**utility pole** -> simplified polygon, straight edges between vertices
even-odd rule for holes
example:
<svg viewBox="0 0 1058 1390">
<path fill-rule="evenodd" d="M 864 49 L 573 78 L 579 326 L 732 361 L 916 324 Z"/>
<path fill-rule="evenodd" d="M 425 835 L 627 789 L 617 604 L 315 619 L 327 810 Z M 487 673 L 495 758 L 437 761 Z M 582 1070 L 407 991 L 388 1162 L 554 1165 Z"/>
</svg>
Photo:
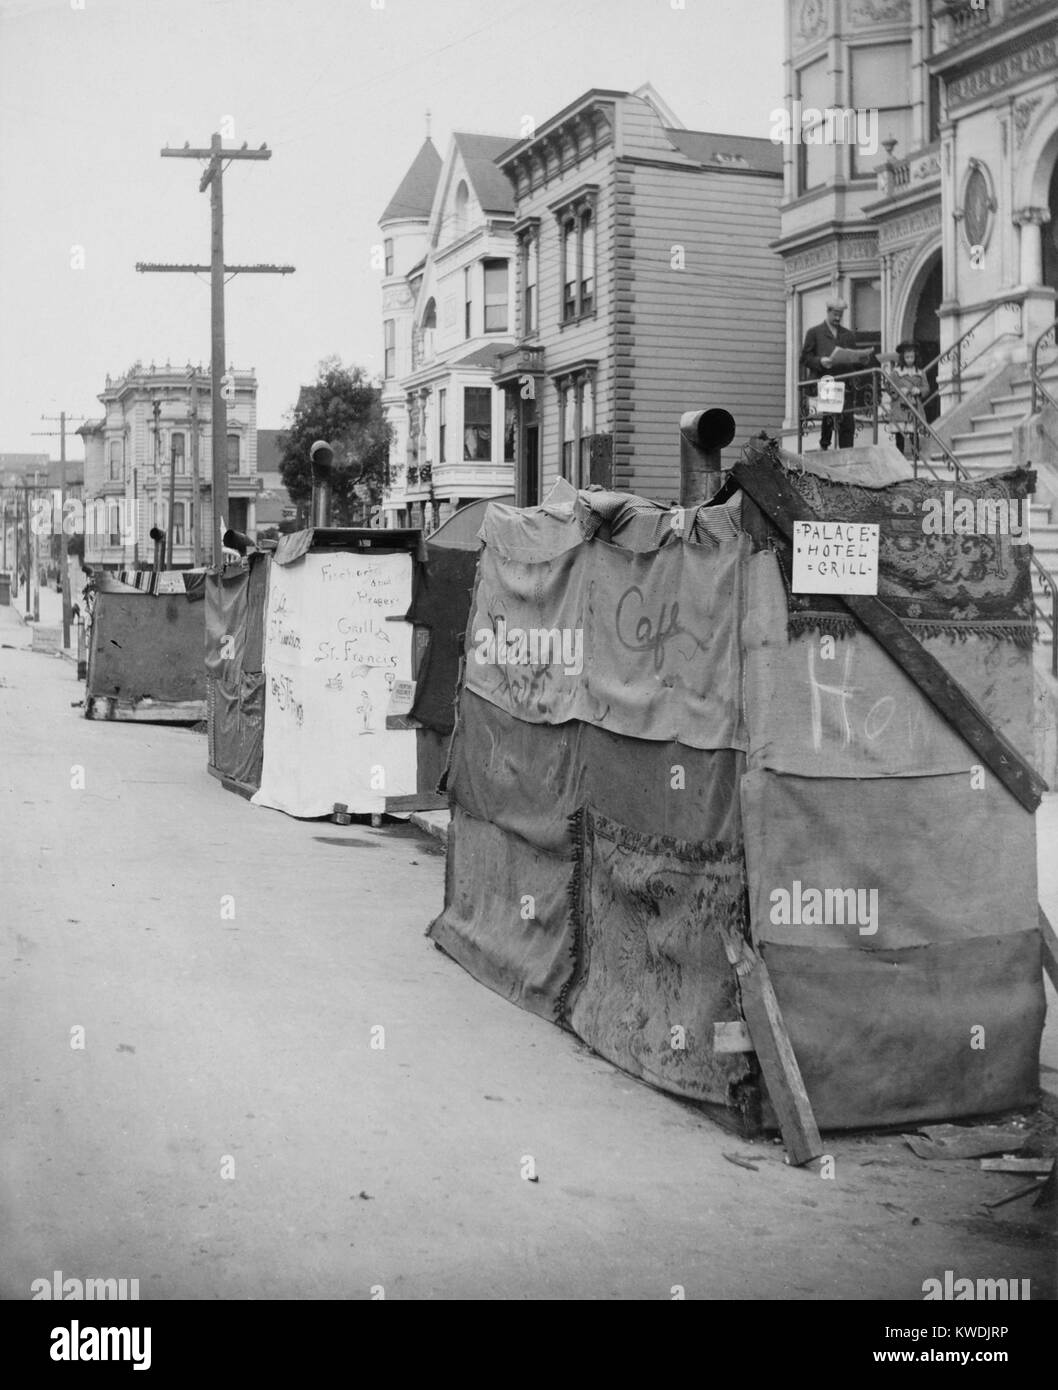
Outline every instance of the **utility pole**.
<svg viewBox="0 0 1058 1390">
<path fill-rule="evenodd" d="M 224 276 L 242 273 L 292 274 L 295 267 L 264 264 L 240 266 L 225 265 L 223 247 L 223 161 L 241 159 L 268 160 L 272 153 L 264 143 L 258 150 L 249 150 L 245 142 L 240 149 L 223 149 L 220 133 L 214 132 L 209 148 L 162 149 L 161 157 L 205 159 L 209 162 L 199 184 L 199 192 L 210 189 L 211 213 L 211 259 L 209 265 L 136 263 L 138 272 L 209 273 L 211 290 L 211 349 L 213 564 L 220 567 L 222 558 L 221 541 L 228 509 L 227 440 L 227 403 L 223 388 L 225 356 Z"/>
<path fill-rule="evenodd" d="M 61 476 L 60 481 L 61 496 L 60 513 L 60 573 L 62 588 L 62 611 L 63 645 L 65 650 L 70 644 L 72 609 L 69 579 L 69 568 L 65 527 L 65 510 L 67 479 L 66 458 L 66 422 L 75 420 L 83 422 L 86 418 L 68 415 L 65 411 L 61 411 L 58 417 L 41 416 L 41 420 L 60 423 L 59 432 L 32 432 L 39 437 L 59 437 L 60 445 Z"/>
<path fill-rule="evenodd" d="M 199 458 L 198 382 L 197 370 L 191 366 L 189 370 L 190 391 L 191 459 L 193 500 L 188 519 L 189 526 L 193 539 L 193 562 L 196 569 L 202 566 L 200 473 Z"/>
</svg>

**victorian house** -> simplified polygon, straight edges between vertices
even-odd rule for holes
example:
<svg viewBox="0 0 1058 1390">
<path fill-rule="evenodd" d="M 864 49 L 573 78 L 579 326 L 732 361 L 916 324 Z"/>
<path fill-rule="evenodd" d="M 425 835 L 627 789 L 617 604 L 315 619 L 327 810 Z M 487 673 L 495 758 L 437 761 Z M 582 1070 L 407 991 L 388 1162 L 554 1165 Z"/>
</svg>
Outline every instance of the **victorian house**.
<svg viewBox="0 0 1058 1390">
<path fill-rule="evenodd" d="M 212 423 L 209 374 L 200 367 L 145 367 L 137 362 L 122 377 L 108 379 L 99 397 L 106 414 L 79 427 L 85 449 L 85 563 L 115 570 L 150 566 L 155 551 L 149 531 L 155 525 L 168 535 L 170 518 L 169 495 L 172 486 L 172 568 L 212 563 Z M 256 379 L 252 371 L 230 370 L 233 393 L 227 404 L 228 527 L 251 534 L 256 528 L 255 504 L 260 485 L 257 474 Z"/>
<path fill-rule="evenodd" d="M 513 493 L 514 434 L 512 405 L 491 379 L 501 351 L 513 343 L 513 196 L 495 160 L 514 142 L 512 138 L 456 132 L 442 161 L 428 139 L 379 223 L 384 236 L 383 325 L 384 355 L 383 408 L 392 430 L 388 485 L 383 498 L 383 525 L 436 525 L 469 500 Z"/>
<path fill-rule="evenodd" d="M 516 344 L 503 355 L 495 376 L 513 420 L 518 503 L 534 505 L 558 476 L 581 488 L 594 482 L 668 502 L 679 496 L 678 424 L 685 411 L 720 405 L 735 415 L 738 433 L 723 462 L 729 467 L 747 436 L 764 428 L 777 431 L 782 421 L 784 338 L 781 266 L 769 248 L 778 231 L 782 152 L 769 140 L 687 130 L 649 85 L 633 93 L 593 88 L 533 131 L 498 160 L 514 194 L 517 256 Z"/>
</svg>

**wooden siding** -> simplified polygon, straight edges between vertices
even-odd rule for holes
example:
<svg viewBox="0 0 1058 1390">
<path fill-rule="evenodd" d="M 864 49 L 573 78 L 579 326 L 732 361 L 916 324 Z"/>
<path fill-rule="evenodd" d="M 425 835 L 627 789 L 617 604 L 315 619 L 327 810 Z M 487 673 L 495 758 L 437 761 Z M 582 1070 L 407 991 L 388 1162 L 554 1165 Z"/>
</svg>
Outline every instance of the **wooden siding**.
<svg viewBox="0 0 1058 1390">
<path fill-rule="evenodd" d="M 596 431 L 601 432 L 612 430 L 613 394 L 612 325 L 614 286 L 611 271 L 614 256 L 613 149 L 608 145 L 595 156 L 583 160 L 518 203 L 518 217 L 539 216 L 538 335 L 525 341 L 538 343 L 545 348 L 545 376 L 539 387 L 538 404 L 541 483 L 544 493 L 560 474 L 559 433 L 559 392 L 549 375 L 583 358 L 595 358 L 599 363 L 596 385 Z M 561 254 L 560 227 L 550 207 L 585 184 L 597 184 L 596 235 L 595 313 L 576 324 L 561 324 Z M 518 293 L 519 335 L 521 331 L 522 295 L 519 275 Z"/>
<path fill-rule="evenodd" d="M 617 154 L 622 157 L 640 157 L 665 160 L 677 166 L 694 167 L 689 159 L 672 145 L 664 133 L 664 129 L 652 107 L 642 99 L 629 97 L 618 103 Z"/>
<path fill-rule="evenodd" d="M 679 490 L 678 424 L 683 411 L 721 405 L 735 416 L 736 439 L 724 453 L 724 467 L 734 464 L 746 439 L 763 428 L 773 433 L 782 427 L 784 408 L 785 302 L 782 261 L 767 245 L 779 235 L 780 179 L 746 174 L 680 171 L 628 162 L 619 178 L 630 182 L 633 273 L 631 303 L 620 312 L 628 318 L 632 344 L 628 386 L 633 404 L 630 437 L 622 452 L 629 464 L 619 475 L 621 485 L 664 502 L 676 498 Z M 674 269 L 670 261 L 675 247 L 683 246 L 684 269 Z"/>
</svg>

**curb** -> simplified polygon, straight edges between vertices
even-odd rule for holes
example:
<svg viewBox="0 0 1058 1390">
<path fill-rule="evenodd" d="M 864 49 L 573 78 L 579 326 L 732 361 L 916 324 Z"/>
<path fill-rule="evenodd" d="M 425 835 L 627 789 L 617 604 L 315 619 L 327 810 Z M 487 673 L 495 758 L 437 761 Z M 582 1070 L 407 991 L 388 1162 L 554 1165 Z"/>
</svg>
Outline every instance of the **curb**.
<svg viewBox="0 0 1058 1390">
<path fill-rule="evenodd" d="M 436 839 L 447 849 L 450 813 L 442 812 L 411 812 L 410 817 L 410 822 L 422 831 Z M 444 814 L 446 820 L 442 822 L 430 818 Z"/>
</svg>

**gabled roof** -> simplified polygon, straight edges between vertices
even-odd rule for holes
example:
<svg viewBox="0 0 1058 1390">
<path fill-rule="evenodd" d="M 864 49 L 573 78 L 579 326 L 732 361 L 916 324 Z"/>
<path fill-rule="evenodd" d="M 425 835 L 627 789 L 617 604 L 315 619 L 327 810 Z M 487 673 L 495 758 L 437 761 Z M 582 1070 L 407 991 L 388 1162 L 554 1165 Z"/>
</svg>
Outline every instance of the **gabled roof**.
<svg viewBox="0 0 1058 1390">
<path fill-rule="evenodd" d="M 484 212 L 514 214 L 514 203 L 511 186 L 496 164 L 498 158 L 518 142 L 515 138 L 459 132 L 453 132 L 453 140 L 461 156 L 475 194 Z"/>
<path fill-rule="evenodd" d="M 380 225 L 392 220 L 429 218 L 441 170 L 442 160 L 428 135 L 422 146 L 379 220 Z"/>
<path fill-rule="evenodd" d="M 665 135 L 671 143 L 685 155 L 706 167 L 722 167 L 781 174 L 783 165 L 783 147 L 764 138 L 693 131 L 684 129 L 666 128 Z"/>
</svg>

